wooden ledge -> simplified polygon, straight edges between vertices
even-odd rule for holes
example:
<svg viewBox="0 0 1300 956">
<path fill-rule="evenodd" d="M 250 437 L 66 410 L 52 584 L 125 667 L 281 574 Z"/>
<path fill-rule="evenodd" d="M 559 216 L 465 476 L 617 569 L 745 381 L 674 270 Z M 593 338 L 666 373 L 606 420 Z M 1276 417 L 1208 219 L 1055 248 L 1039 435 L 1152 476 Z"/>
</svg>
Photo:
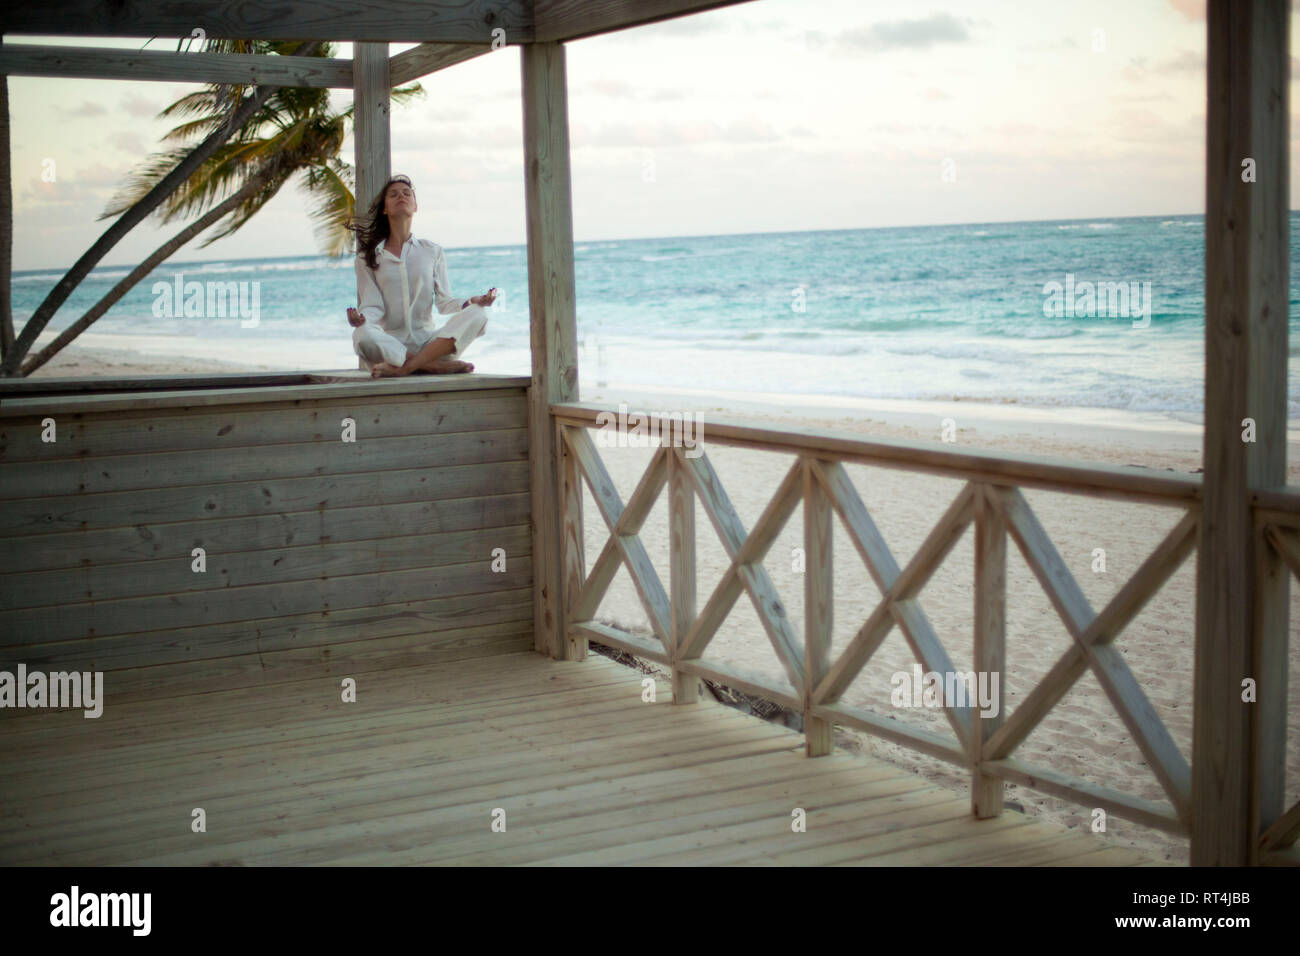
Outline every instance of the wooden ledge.
<svg viewBox="0 0 1300 956">
<path fill-rule="evenodd" d="M 398 378 L 374 379 L 359 369 L 306 372 L 233 373 L 213 375 L 165 375 L 122 378 L 68 378 L 0 379 L 0 418 L 34 414 L 145 410 L 155 408 L 307 401 L 324 399 L 526 388 L 532 383 L 529 377 L 472 373 L 452 376 L 417 375 Z"/>
</svg>

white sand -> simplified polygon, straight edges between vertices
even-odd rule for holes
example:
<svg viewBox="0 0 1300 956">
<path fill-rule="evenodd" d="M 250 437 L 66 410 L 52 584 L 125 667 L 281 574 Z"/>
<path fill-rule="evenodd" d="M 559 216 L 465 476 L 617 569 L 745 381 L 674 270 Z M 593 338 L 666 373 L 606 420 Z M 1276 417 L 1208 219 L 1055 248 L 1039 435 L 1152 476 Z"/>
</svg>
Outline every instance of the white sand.
<svg viewBox="0 0 1300 956">
<path fill-rule="evenodd" d="M 747 529 L 752 527 L 794 458 L 707 444 L 708 419 L 726 417 L 835 430 L 873 437 L 936 441 L 943 417 L 956 420 L 958 446 L 1189 472 L 1201 467 L 1200 429 L 1193 421 L 1086 409 L 1032 409 L 1011 405 L 880 402 L 783 396 L 724 395 L 614 388 L 586 390 L 582 399 L 615 405 L 623 399 L 639 410 L 704 411 L 706 449 Z M 1178 510 L 1030 490 L 1024 493 L 1096 611 L 1104 606 L 1180 517 Z M 1093 675 L 1088 672 L 1015 753 L 1016 758 L 1159 802 L 1164 794 Z M 1195 562 L 1192 556 L 1115 642 L 1159 715 L 1190 761 Z M 1007 669 L 1001 688 L 1003 713 L 1013 710 L 1070 644 L 1064 627 L 1013 543 L 1008 558 Z M 960 488 L 959 480 L 850 465 L 850 475 L 900 565 L 905 564 Z M 920 594 L 920 602 L 958 670 L 970 670 L 973 605 L 971 529 Z M 249 370 L 253 365 L 74 346 L 38 372 L 42 375 L 88 376 Z M 891 675 L 910 671 L 915 658 L 896 628 L 845 696 L 845 702 L 947 733 L 942 713 L 917 707 L 900 713 L 890 705 Z M 834 655 L 838 655 L 881 597 L 839 524 L 835 532 Z M 750 604 L 743 596 L 705 654 L 784 682 L 783 671 Z M 855 731 L 840 730 L 836 744 L 875 754 L 955 789 L 966 789 L 969 774 L 962 769 Z M 796 512 L 764 562 L 792 620 L 803 620 L 803 577 L 792 569 L 792 550 L 802 545 L 801 514 Z M 1187 860 L 1185 841 L 1111 816 L 1101 839 L 1181 864 Z M 702 607 L 729 562 L 702 512 L 697 510 L 698 605 Z M 625 571 L 620 571 L 597 616 L 602 620 L 649 635 L 646 619 Z M 1008 797 L 1029 812 L 1071 827 L 1090 829 L 1091 809 L 1009 786 Z M 626 501 L 649 459 L 649 449 L 601 449 L 607 466 Z M 668 581 L 666 504 L 662 495 L 641 535 L 662 579 Z M 1300 639 L 1291 645 L 1290 740 L 1300 740 Z M 588 494 L 585 513 L 588 570 L 605 541 L 605 528 Z M 1288 750 L 1288 804 L 1298 799 L 1300 748 Z M 1290 482 L 1300 484 L 1300 442 L 1290 446 Z M 1292 587 L 1292 631 L 1300 620 L 1300 587 Z M 1092 570 L 1096 548 L 1105 549 L 1106 572 Z"/>
<path fill-rule="evenodd" d="M 32 377 L 128 377 L 138 375 L 225 373 L 268 371 L 268 367 L 191 356 L 175 357 L 166 354 L 143 352 L 132 349 L 68 345 L 34 373 Z"/>
</svg>

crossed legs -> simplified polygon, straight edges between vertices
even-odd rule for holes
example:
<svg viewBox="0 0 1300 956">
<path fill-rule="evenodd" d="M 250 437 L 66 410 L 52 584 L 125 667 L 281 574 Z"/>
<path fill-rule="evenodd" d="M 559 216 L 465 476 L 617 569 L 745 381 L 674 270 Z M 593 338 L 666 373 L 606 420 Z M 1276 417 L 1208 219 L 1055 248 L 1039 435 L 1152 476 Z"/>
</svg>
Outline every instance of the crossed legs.
<svg viewBox="0 0 1300 956">
<path fill-rule="evenodd" d="M 472 305 L 452 316 L 446 324 L 421 345 L 419 338 L 409 344 L 372 325 L 364 325 L 354 330 L 353 341 L 356 352 L 369 366 L 373 377 L 401 376 L 416 373 L 449 374 L 473 372 L 473 364 L 450 357 L 460 353 L 482 334 L 488 318 L 485 308 Z"/>
<path fill-rule="evenodd" d="M 434 374 L 468 373 L 473 371 L 474 366 L 470 363 L 448 358 L 456 350 L 456 340 L 452 338 L 435 338 L 417 351 L 409 352 L 406 360 L 400 367 L 386 361 L 375 364 L 370 371 L 373 377 L 401 376 L 419 372 L 426 372 Z"/>
</svg>

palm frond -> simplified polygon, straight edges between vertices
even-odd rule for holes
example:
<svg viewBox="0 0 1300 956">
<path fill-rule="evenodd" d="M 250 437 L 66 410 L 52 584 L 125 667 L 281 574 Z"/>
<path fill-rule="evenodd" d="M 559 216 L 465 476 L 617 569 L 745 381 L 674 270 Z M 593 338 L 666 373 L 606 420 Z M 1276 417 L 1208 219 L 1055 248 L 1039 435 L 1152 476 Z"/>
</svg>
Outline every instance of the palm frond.
<svg viewBox="0 0 1300 956">
<path fill-rule="evenodd" d="M 266 149 L 264 142 L 231 144 L 217 153 L 165 201 L 162 215 L 163 221 L 172 221 L 209 208 L 236 192 L 249 180 L 261 173 L 269 171 L 276 165 L 274 151 Z"/>
<path fill-rule="evenodd" d="M 239 205 L 233 211 L 226 223 L 210 233 L 199 246 L 203 248 L 237 231 L 275 196 L 293 171 L 275 173 L 260 189 L 255 191 Z"/>
<path fill-rule="evenodd" d="M 349 253 L 353 246 L 353 234 L 347 227 L 354 215 L 353 168 L 336 157 L 328 163 L 306 169 L 303 184 L 313 201 L 308 215 L 315 221 L 314 232 L 319 247 L 324 254 L 335 257 Z"/>
<path fill-rule="evenodd" d="M 164 221 L 186 218 L 212 208 L 258 183 L 221 221 L 225 224 L 208 234 L 203 247 L 234 233 L 262 208 L 295 173 L 306 170 L 308 191 L 316 195 L 312 217 L 318 221 L 318 236 L 333 255 L 347 242 L 339 220 L 346 222 L 352 214 L 351 169 L 338 158 L 347 130 L 347 118 L 330 108 L 329 90 L 323 88 L 283 87 L 273 89 L 256 113 L 166 198 L 152 214 Z M 163 143 L 174 144 L 144 159 L 110 200 L 100 218 L 120 215 L 138 202 L 191 153 L 193 139 L 207 136 L 221 127 L 249 93 L 252 84 L 209 84 L 164 108 L 159 117 L 182 116 L 188 119 L 163 135 Z M 204 50 L 214 53 L 292 56 L 305 41 L 236 40 L 218 38 L 206 41 Z M 418 84 L 395 91 L 399 103 L 420 92 Z M 337 44 L 323 44 L 311 56 L 332 57 Z"/>
<path fill-rule="evenodd" d="M 98 219 L 103 219 L 123 213 L 134 205 L 141 199 L 161 180 L 177 166 L 192 151 L 188 148 L 178 147 L 153 154 L 128 175 L 126 182 L 110 200 Z"/>
</svg>

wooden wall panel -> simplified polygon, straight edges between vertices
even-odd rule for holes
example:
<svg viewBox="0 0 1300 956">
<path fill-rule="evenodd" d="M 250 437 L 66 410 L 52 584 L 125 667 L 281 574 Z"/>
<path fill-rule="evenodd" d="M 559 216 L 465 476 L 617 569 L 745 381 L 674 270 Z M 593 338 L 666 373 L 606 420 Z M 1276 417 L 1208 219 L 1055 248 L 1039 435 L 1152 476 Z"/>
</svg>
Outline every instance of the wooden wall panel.
<svg viewBox="0 0 1300 956">
<path fill-rule="evenodd" d="M 482 389 L 377 394 L 362 388 L 354 400 L 334 392 L 296 400 L 294 387 L 264 387 L 265 402 L 251 402 L 246 390 L 231 390 L 232 401 L 131 409 L 116 394 L 111 411 L 48 398 L 59 429 L 56 443 L 41 442 L 42 398 L 32 397 L 0 419 L 0 668 L 113 670 L 121 676 L 117 690 L 149 695 L 172 665 L 186 665 L 190 678 L 237 686 L 290 674 L 297 665 L 328 673 L 334 646 L 348 649 L 341 657 L 373 669 L 389 650 L 396 660 L 435 660 L 528 649 L 532 625 L 532 533 L 528 462 L 528 406 L 523 388 L 495 385 Z M 342 441 L 343 417 L 355 420 L 357 441 Z M 192 570 L 195 547 L 205 548 L 206 571 Z"/>
</svg>

